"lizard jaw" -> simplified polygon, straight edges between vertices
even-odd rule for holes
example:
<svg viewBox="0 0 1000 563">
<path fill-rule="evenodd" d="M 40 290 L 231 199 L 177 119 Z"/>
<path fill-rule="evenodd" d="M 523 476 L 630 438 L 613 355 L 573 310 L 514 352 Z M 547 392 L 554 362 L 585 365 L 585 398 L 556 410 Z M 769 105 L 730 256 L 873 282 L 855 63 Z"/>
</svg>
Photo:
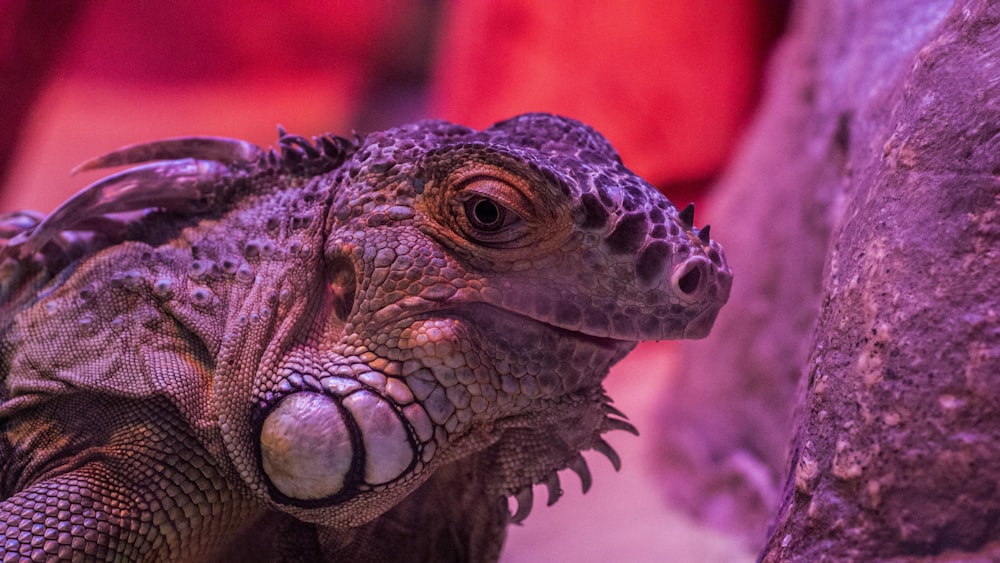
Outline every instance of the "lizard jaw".
<svg viewBox="0 0 1000 563">
<path fill-rule="evenodd" d="M 397 408 L 385 397 L 362 386 L 345 387 L 331 394 L 325 385 L 320 387 L 300 387 L 273 402 L 264 417 L 259 433 L 260 464 L 280 503 L 317 507 L 401 480 L 427 457 L 413 441 L 420 431 L 413 426 L 420 421 L 412 419 L 412 409 Z M 396 321 L 408 325 L 441 316 L 457 318 L 495 335 L 529 332 L 541 338 L 546 333 L 556 341 L 575 342 L 577 347 L 598 354 L 608 366 L 630 350 L 635 342 L 588 334 L 559 326 L 483 302 L 474 302 L 422 312 Z M 427 354 L 434 354 L 438 341 L 433 339 L 428 342 Z M 429 407 L 425 404 L 417 409 L 423 414 Z"/>
</svg>

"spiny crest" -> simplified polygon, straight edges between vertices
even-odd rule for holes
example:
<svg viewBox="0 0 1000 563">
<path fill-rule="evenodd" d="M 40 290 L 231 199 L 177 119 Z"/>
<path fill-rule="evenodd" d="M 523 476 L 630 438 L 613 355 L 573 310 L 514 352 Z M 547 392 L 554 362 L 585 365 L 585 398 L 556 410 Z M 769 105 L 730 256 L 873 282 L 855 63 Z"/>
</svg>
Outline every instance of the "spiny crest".
<svg viewBox="0 0 1000 563">
<path fill-rule="evenodd" d="M 230 187 L 235 179 L 264 170 L 295 174 L 322 174 L 339 166 L 356 146 L 354 142 L 328 134 L 308 140 L 301 136 L 288 134 L 279 127 L 280 155 L 273 149 L 265 153 L 259 146 L 242 140 L 211 137 L 188 137 L 162 140 L 128 146 L 85 162 L 74 168 L 73 174 L 83 171 L 136 164 L 140 165 L 111 175 L 89 185 L 65 202 L 48 216 L 33 225 L 25 224 L 21 230 L 7 238 L 0 250 L 0 258 L 12 256 L 23 259 L 39 252 L 63 231 L 102 231 L 111 223 L 120 223 L 122 214 L 153 209 L 181 212 L 203 209 Z"/>
<path fill-rule="evenodd" d="M 190 214 L 204 211 L 239 189 L 236 180 L 263 172 L 299 175 L 316 175 L 335 169 L 356 149 L 357 143 L 329 134 L 308 139 L 289 134 L 279 127 L 278 152 L 273 149 L 266 152 L 256 145 L 239 139 L 211 137 L 182 137 L 127 146 L 79 164 L 71 173 L 121 166 L 137 165 L 101 179 L 85 187 L 47 216 L 29 212 L 14 212 L 0 215 L 0 301 L 7 301 L 26 278 L 45 270 L 56 272 L 68 262 L 123 240 L 130 226 L 156 210 Z"/>
<path fill-rule="evenodd" d="M 270 149 L 262 160 L 269 168 L 284 172 L 309 175 L 316 175 L 328 172 L 338 167 L 355 151 L 361 140 L 357 135 L 353 141 L 329 133 L 316 137 L 312 137 L 311 141 L 301 136 L 287 133 L 285 129 L 278 125 L 278 150 Z"/>
</svg>

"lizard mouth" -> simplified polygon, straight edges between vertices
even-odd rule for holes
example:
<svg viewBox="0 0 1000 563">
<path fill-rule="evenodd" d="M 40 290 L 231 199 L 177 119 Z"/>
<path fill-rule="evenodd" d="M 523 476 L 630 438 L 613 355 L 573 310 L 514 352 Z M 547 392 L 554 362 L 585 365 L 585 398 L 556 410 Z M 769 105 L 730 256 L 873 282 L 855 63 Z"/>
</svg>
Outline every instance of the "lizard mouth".
<svg viewBox="0 0 1000 563">
<path fill-rule="evenodd" d="M 608 350 L 619 349 L 630 349 L 636 345 L 638 338 L 617 338 L 606 334 L 597 334 L 577 328 L 572 328 L 545 316 L 522 312 L 484 301 L 456 302 L 444 303 L 427 300 L 418 296 L 401 299 L 392 306 L 379 311 L 373 316 L 377 330 L 390 330 L 394 327 L 402 327 L 413 323 L 430 319 L 451 318 L 459 319 L 471 325 L 488 327 L 504 325 L 507 331 L 524 332 L 534 332 L 545 331 L 558 338 L 569 340 Z"/>
<path fill-rule="evenodd" d="M 605 349 L 616 349 L 626 347 L 630 349 L 636 345 L 637 341 L 619 339 L 603 336 L 598 336 L 577 330 L 573 330 L 525 315 L 505 311 L 505 314 L 513 315 L 522 319 L 526 322 L 537 323 L 548 328 L 560 337 L 571 339 Z"/>
<path fill-rule="evenodd" d="M 545 335 L 556 340 L 575 342 L 590 347 L 609 351 L 630 350 L 636 345 L 636 341 L 594 334 L 556 324 L 550 320 L 522 313 L 484 302 L 476 302 L 438 310 L 428 314 L 432 317 L 443 316 L 457 318 L 491 333 L 496 337 L 502 340 L 515 337 L 514 333 L 519 333 L 529 338 L 539 338 Z"/>
</svg>

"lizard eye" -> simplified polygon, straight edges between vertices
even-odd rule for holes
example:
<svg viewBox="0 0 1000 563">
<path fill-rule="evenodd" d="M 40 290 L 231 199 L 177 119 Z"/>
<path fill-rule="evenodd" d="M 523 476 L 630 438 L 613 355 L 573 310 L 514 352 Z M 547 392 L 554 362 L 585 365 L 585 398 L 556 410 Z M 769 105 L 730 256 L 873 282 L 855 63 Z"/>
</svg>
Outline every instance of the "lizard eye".
<svg viewBox="0 0 1000 563">
<path fill-rule="evenodd" d="M 488 245 L 505 245 L 522 237 L 527 233 L 525 216 L 530 217 L 530 207 L 526 197 L 518 190 L 506 182 L 490 177 L 478 177 L 464 184 L 461 194 L 454 201 L 454 212 L 460 229 L 467 238 L 478 243 Z"/>
<path fill-rule="evenodd" d="M 504 226 L 507 213 L 506 209 L 495 202 L 483 196 L 475 196 L 467 199 L 464 205 L 466 216 L 473 227 L 478 230 L 486 232 L 495 232 Z"/>
<path fill-rule="evenodd" d="M 426 230 L 443 244 L 475 259 L 477 267 L 507 268 L 511 261 L 542 254 L 562 245 L 573 232 L 572 224 L 570 188 L 556 173 L 544 174 L 541 167 L 532 167 L 512 156 L 478 146 L 467 155 L 462 148 L 438 165 L 435 160 L 428 160 L 425 172 L 428 184 L 417 205 L 429 220 Z"/>
</svg>

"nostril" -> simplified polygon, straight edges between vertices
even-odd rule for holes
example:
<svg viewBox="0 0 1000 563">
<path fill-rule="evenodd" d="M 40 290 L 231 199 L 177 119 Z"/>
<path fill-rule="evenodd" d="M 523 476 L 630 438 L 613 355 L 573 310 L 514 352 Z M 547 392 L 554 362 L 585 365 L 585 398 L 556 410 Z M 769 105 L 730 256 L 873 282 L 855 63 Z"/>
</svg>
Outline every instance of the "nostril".
<svg viewBox="0 0 1000 563">
<path fill-rule="evenodd" d="M 671 284 L 677 296 L 688 301 L 692 301 L 701 298 L 706 287 L 708 273 L 707 269 L 711 267 L 710 261 L 703 257 L 699 256 L 690 258 L 675 268 L 671 276 Z"/>
<path fill-rule="evenodd" d="M 680 290 L 688 296 L 697 292 L 700 286 L 701 274 L 700 268 L 694 267 L 678 279 L 677 286 Z"/>
</svg>

